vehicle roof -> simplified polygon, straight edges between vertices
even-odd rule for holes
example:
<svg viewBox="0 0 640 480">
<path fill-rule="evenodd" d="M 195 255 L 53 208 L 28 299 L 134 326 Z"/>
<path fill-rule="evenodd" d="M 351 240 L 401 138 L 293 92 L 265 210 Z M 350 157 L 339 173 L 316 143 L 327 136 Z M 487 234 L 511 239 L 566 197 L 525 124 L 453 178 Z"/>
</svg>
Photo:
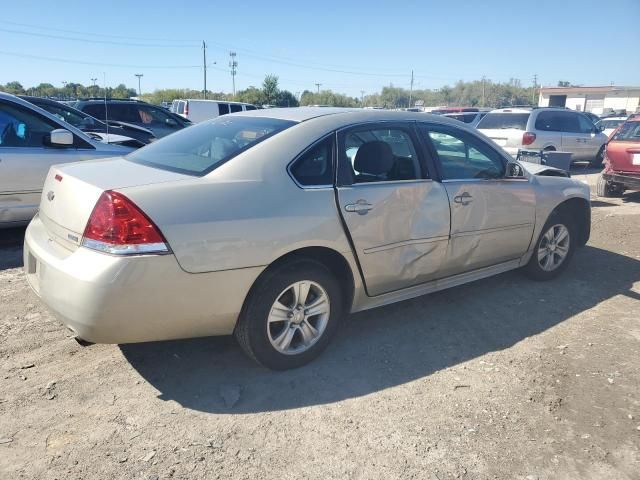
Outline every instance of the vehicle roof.
<svg viewBox="0 0 640 480">
<path fill-rule="evenodd" d="M 626 121 L 627 119 L 627 117 L 606 117 L 599 120 L 602 121 L 615 120 Z"/>
<path fill-rule="evenodd" d="M 27 101 L 31 103 L 36 102 L 53 105 L 60 105 L 60 103 L 63 107 L 70 108 L 69 106 L 58 101 L 53 99 L 42 97 L 23 95 L 19 95 L 18 97 Z"/>
<path fill-rule="evenodd" d="M 512 108 L 508 107 L 503 107 L 505 108 L 494 109 L 487 113 L 531 113 L 533 109 L 529 108 L 525 108 L 517 107 Z M 560 110 L 562 109 L 557 109 Z"/>
<path fill-rule="evenodd" d="M 421 112 L 416 112 L 381 110 L 353 108 L 325 107 L 294 107 L 292 108 L 279 108 L 247 111 L 231 114 L 235 116 L 245 116 L 260 117 L 287 120 L 297 122 L 305 122 L 316 118 L 334 116 L 337 122 L 347 124 L 357 122 L 392 121 L 434 121 L 440 123 L 446 123 L 457 126 L 459 122 L 453 119 Z"/>
<path fill-rule="evenodd" d="M 200 102 L 223 103 L 231 104 L 248 105 L 253 105 L 253 104 L 245 102 L 240 102 L 223 100 L 219 99 L 193 99 L 189 98 L 191 99 L 184 99 L 174 100 L 177 101 L 187 101 L 191 102 L 195 101 Z"/>
</svg>

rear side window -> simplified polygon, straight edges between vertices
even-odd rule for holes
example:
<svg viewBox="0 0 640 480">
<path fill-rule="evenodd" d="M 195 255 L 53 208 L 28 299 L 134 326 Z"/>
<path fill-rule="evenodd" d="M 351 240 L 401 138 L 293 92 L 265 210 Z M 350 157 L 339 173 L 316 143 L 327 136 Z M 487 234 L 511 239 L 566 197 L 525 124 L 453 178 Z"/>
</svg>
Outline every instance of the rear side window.
<svg viewBox="0 0 640 480">
<path fill-rule="evenodd" d="M 242 105 L 232 104 L 230 104 L 230 109 L 231 113 L 241 112 L 242 110 Z"/>
<path fill-rule="evenodd" d="M 526 130 L 526 128 L 530 113 L 509 113 L 498 112 L 494 113 L 489 113 L 478 123 L 477 128 L 480 129 L 509 129 Z"/>
<path fill-rule="evenodd" d="M 303 186 L 329 186 L 333 184 L 332 163 L 333 153 L 333 142 L 331 138 L 328 138 L 313 147 L 296 160 L 290 168 L 290 173 L 299 184 Z"/>
<path fill-rule="evenodd" d="M 82 111 L 96 118 L 101 119 L 105 119 L 105 105 L 102 103 L 98 104 L 89 104 L 85 105 Z"/>
<path fill-rule="evenodd" d="M 562 130 L 561 120 L 557 112 L 542 111 L 538 115 L 535 124 L 535 129 L 542 131 L 554 131 L 558 132 Z"/>
<path fill-rule="evenodd" d="M 295 124 L 295 122 L 276 119 L 245 117 L 233 117 L 217 118 L 211 121 L 195 125 L 163 138 L 127 156 L 128 160 L 153 167 L 196 176 L 205 175 L 232 158 L 267 138 L 276 134 Z"/>
<path fill-rule="evenodd" d="M 186 102 L 178 102 L 177 109 L 177 113 L 180 114 L 184 114 Z"/>
<path fill-rule="evenodd" d="M 219 111 L 219 115 L 224 115 L 229 113 L 229 104 L 221 103 L 219 103 L 218 106 Z"/>
</svg>

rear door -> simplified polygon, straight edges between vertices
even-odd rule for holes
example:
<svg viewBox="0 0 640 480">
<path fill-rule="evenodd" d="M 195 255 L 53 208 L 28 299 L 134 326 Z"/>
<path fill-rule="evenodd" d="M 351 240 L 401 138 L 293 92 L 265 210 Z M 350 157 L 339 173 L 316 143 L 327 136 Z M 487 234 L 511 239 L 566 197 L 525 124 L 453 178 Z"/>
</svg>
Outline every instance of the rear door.
<svg viewBox="0 0 640 480">
<path fill-rule="evenodd" d="M 28 220 L 37 211 L 44 181 L 51 165 L 85 159 L 95 153 L 95 148 L 80 138 L 76 138 L 76 144 L 68 147 L 50 146 L 48 140 L 51 131 L 62 127 L 49 119 L 29 109 L 15 103 L 0 101 L 0 223 Z"/>
<path fill-rule="evenodd" d="M 423 125 L 419 129 L 425 140 L 431 144 L 437 153 L 440 174 L 450 202 L 451 218 L 450 242 L 441 275 L 448 276 L 520 258 L 527 251 L 532 237 L 535 218 L 535 196 L 533 188 L 527 179 L 504 179 L 506 164 L 503 156 L 482 140 L 468 132 L 450 126 L 434 125 Z"/>
<path fill-rule="evenodd" d="M 587 135 L 581 130 L 577 113 L 568 111 L 566 112 L 554 112 L 557 116 L 562 136 L 562 151 L 572 152 L 572 160 L 583 160 L 587 157 L 586 152 L 587 148 Z"/>
<path fill-rule="evenodd" d="M 443 186 L 430 178 L 427 164 L 422 156 L 412 123 L 385 123 L 354 127 L 340 132 L 338 142 L 338 171 L 337 194 L 340 212 L 348 229 L 362 269 L 368 294 L 373 296 L 419 284 L 437 277 L 447 248 L 450 216 L 446 192 Z"/>
<path fill-rule="evenodd" d="M 576 114 L 578 118 L 579 128 L 583 136 L 584 142 L 582 143 L 583 149 L 583 159 L 591 161 L 596 157 L 600 149 L 606 140 L 605 135 L 600 132 L 597 132 L 594 124 L 589 117 L 583 114 Z"/>
</svg>

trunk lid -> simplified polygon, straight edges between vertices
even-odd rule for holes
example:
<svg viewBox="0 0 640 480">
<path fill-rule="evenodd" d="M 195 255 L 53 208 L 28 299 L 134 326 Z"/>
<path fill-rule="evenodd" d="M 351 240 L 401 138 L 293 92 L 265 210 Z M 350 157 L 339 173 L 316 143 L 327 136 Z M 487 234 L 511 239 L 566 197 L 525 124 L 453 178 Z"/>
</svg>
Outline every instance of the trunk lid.
<svg viewBox="0 0 640 480">
<path fill-rule="evenodd" d="M 614 141 L 609 142 L 606 149 L 606 155 L 609 166 L 613 171 L 640 174 L 640 141 Z"/>
<path fill-rule="evenodd" d="M 115 158 L 52 166 L 46 178 L 42 193 L 39 214 L 41 219 L 52 239 L 66 248 L 73 250 L 79 246 L 88 220 L 98 199 L 103 191 L 159 183 L 190 179 L 191 177 L 181 174 L 153 168 L 128 161 L 122 158 Z"/>
</svg>

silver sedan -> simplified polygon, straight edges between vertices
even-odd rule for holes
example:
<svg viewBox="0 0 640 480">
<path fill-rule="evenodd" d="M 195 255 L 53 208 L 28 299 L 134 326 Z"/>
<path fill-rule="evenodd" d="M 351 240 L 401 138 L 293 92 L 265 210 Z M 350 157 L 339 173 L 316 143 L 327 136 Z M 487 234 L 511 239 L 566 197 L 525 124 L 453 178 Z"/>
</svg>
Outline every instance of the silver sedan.
<svg viewBox="0 0 640 480">
<path fill-rule="evenodd" d="M 263 110 L 225 116 L 192 127 L 121 158 L 52 167 L 45 183 L 39 213 L 26 230 L 24 254 L 25 273 L 32 288 L 79 338 L 90 342 L 122 343 L 233 334 L 248 355 L 271 369 L 297 368 L 317 356 L 329 344 L 344 314 L 392 303 L 519 268 L 535 280 L 553 279 L 567 267 L 575 249 L 587 243 L 590 231 L 589 187 L 556 170 L 539 167 L 535 175 L 515 162 L 488 138 L 454 120 L 419 113 L 317 108 Z"/>
</svg>

